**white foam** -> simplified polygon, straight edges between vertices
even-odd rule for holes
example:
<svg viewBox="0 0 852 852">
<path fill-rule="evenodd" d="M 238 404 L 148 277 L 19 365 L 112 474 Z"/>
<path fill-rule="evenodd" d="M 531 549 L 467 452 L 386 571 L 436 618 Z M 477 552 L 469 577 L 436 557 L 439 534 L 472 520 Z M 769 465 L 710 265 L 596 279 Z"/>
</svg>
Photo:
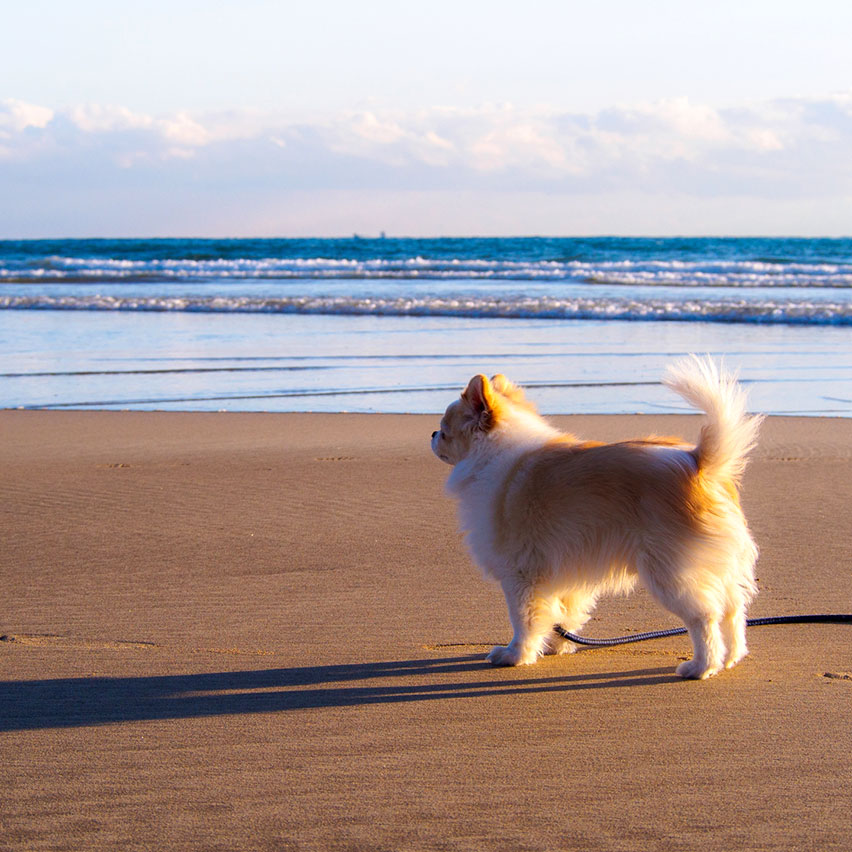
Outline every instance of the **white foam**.
<svg viewBox="0 0 852 852">
<path fill-rule="evenodd" d="M 835 301 L 802 301 L 725 299 L 709 300 L 574 298 L 407 297 L 390 298 L 313 296 L 270 298 L 242 296 L 226 297 L 153 296 L 147 297 L 98 295 L 77 296 L 0 296 L 0 309 L 236 313 L 285 313 L 410 316 L 442 316 L 482 318 L 668 320 L 742 323 L 852 325 L 852 303 Z"/>
<path fill-rule="evenodd" d="M 625 286 L 738 287 L 745 288 L 786 287 L 809 288 L 852 288 L 852 264 L 815 264 L 709 260 L 700 262 L 637 260 L 590 262 L 574 261 L 521 261 L 453 258 L 429 259 L 419 256 L 395 259 L 309 258 L 159 259 L 139 260 L 53 256 L 39 266 L 0 266 L 0 280 L 20 282 L 101 280 L 138 281 L 157 280 L 168 281 L 268 279 L 272 280 L 305 279 L 453 279 L 523 281 L 557 281 Z"/>
</svg>

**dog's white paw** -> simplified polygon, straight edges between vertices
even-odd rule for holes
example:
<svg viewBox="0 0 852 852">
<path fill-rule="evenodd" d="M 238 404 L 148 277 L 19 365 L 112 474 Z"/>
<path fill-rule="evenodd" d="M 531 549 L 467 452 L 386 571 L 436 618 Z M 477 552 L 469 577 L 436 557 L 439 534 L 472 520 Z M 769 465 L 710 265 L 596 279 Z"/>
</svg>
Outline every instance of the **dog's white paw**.
<svg viewBox="0 0 852 852">
<path fill-rule="evenodd" d="M 577 645 L 570 641 L 558 635 L 554 634 L 547 638 L 541 651 L 542 655 L 558 655 L 574 653 L 577 649 Z"/>
<path fill-rule="evenodd" d="M 537 657 L 537 654 L 523 654 L 516 649 L 510 646 L 501 646 L 497 645 L 492 649 L 487 658 L 490 663 L 497 666 L 510 666 L 525 665 L 534 663 Z"/>
<path fill-rule="evenodd" d="M 716 674 L 720 668 L 710 666 L 697 661 L 693 658 L 680 664 L 676 670 L 676 674 L 687 679 L 706 679 Z"/>
<path fill-rule="evenodd" d="M 725 662 L 725 669 L 731 669 L 739 662 L 748 654 L 747 649 L 742 651 L 728 657 Z"/>
</svg>

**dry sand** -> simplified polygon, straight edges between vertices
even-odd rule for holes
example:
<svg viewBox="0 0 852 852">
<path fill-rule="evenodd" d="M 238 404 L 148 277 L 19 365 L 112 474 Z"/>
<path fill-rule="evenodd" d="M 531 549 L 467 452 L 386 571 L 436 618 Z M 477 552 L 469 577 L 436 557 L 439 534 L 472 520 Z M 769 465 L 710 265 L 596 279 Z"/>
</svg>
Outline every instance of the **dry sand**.
<svg viewBox="0 0 852 852">
<path fill-rule="evenodd" d="M 690 648 L 684 637 L 575 654 L 516 669 L 493 669 L 483 661 L 488 647 L 511 636 L 502 598 L 471 566 L 456 531 L 454 507 L 441 491 L 448 469 L 430 455 L 427 439 L 438 418 L 414 416 L 0 412 L 0 504 L 2 607 L 0 611 L 0 849 L 657 850 L 852 849 L 852 626 L 753 627 L 750 656 L 736 669 L 705 682 L 682 682 L 672 672 Z M 744 504 L 761 549 L 760 589 L 751 615 L 852 611 L 852 420 L 772 418 L 747 475 Z M 554 418 L 584 436 L 611 439 L 656 431 L 697 436 L 697 417 Z M 642 593 L 602 605 L 588 635 L 610 635 L 677 624 Z"/>
</svg>

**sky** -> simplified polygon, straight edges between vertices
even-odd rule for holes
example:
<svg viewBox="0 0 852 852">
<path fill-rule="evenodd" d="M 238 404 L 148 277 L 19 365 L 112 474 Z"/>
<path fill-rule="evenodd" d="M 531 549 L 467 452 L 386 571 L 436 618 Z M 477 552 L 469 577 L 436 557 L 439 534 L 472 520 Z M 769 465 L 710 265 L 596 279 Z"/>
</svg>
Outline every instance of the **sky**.
<svg viewBox="0 0 852 852">
<path fill-rule="evenodd" d="M 569 0 L 385 1 L 156 0 L 135 4 L 81 0 L 0 0 L 0 238 L 111 236 L 210 236 L 481 235 L 694 234 L 838 236 L 852 234 L 852 5 L 846 0 L 747 0 L 685 3 L 666 0 Z"/>
</svg>

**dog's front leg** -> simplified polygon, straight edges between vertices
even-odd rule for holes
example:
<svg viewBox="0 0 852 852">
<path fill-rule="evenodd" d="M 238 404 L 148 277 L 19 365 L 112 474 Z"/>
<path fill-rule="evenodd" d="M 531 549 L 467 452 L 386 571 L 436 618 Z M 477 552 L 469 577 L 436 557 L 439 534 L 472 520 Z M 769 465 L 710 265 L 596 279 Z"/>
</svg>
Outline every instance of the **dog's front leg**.
<svg viewBox="0 0 852 852">
<path fill-rule="evenodd" d="M 508 646 L 494 646 L 488 657 L 488 661 L 495 665 L 509 666 L 533 664 L 540 654 L 546 637 L 553 627 L 553 607 L 551 602 L 537 596 L 534 588 L 526 584 L 518 577 L 503 579 L 501 584 L 506 598 L 510 619 L 514 633 L 513 638 Z"/>
</svg>

